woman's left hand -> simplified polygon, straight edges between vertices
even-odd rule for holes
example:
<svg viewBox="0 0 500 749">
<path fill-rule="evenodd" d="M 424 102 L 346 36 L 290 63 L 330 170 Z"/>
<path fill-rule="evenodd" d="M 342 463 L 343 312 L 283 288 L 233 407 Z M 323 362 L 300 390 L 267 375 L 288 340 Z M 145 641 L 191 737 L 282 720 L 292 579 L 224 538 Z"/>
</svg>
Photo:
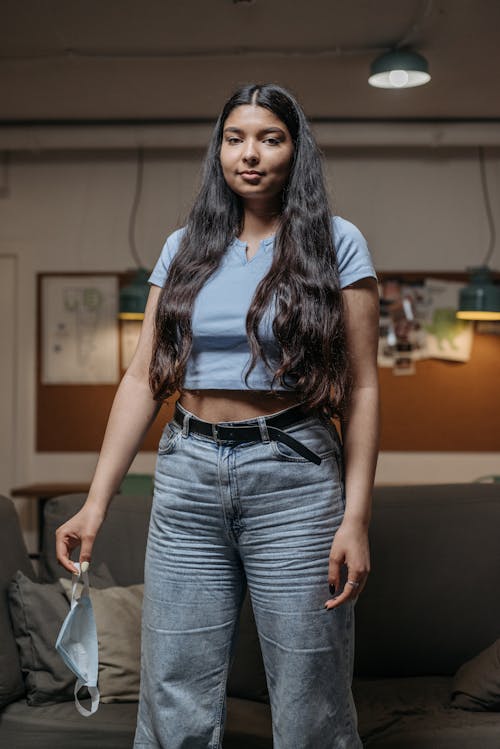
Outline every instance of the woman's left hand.
<svg viewBox="0 0 500 749">
<path fill-rule="evenodd" d="M 325 604 L 325 609 L 332 609 L 343 604 L 348 600 L 356 598 L 364 588 L 370 569 L 370 556 L 368 534 L 368 528 L 364 525 L 345 518 L 336 532 L 330 551 L 329 562 L 328 584 L 333 585 L 337 595 L 333 598 L 328 599 Z M 341 576 L 341 565 L 347 565 L 347 580 L 342 591 L 340 590 Z"/>
</svg>

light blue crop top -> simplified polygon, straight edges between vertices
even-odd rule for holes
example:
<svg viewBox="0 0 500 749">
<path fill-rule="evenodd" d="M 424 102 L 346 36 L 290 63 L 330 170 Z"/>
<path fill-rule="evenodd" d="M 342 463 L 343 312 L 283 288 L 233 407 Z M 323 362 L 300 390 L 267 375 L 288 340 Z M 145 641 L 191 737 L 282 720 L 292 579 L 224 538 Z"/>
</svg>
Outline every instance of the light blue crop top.
<svg viewBox="0 0 500 749">
<path fill-rule="evenodd" d="M 248 388 L 243 378 L 251 358 L 245 327 L 246 315 L 258 284 L 267 273 L 272 261 L 274 236 L 261 240 L 257 253 L 249 261 L 246 256 L 246 244 L 235 238 L 230 244 L 219 267 L 202 288 L 195 300 L 192 318 L 193 346 L 187 363 L 183 387 L 188 390 L 211 389 L 254 390 L 270 390 L 272 375 L 259 357 L 248 379 Z M 349 221 L 337 216 L 332 221 L 341 288 L 365 277 L 377 278 L 366 242 L 360 231 Z M 168 237 L 148 282 L 163 287 L 170 264 L 179 246 L 184 229 L 179 229 Z M 271 364 L 279 362 L 279 348 L 272 332 L 273 315 L 268 312 L 262 318 L 259 330 L 262 342 Z M 282 390 L 279 383 L 275 380 L 275 389 Z"/>
</svg>

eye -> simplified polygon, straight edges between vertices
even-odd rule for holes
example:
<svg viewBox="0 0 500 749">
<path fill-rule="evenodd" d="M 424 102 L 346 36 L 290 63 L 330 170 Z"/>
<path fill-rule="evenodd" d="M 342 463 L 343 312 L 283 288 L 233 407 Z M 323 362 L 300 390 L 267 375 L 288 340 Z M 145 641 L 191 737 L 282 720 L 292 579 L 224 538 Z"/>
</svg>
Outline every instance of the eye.
<svg viewBox="0 0 500 749">
<path fill-rule="evenodd" d="M 280 139 L 272 137 L 269 137 L 265 139 L 264 142 L 272 146 L 275 146 L 280 144 Z"/>
<path fill-rule="evenodd" d="M 242 141 L 241 140 L 241 139 L 236 136 L 232 135 L 226 137 L 226 142 L 230 145 L 234 145 Z"/>
</svg>

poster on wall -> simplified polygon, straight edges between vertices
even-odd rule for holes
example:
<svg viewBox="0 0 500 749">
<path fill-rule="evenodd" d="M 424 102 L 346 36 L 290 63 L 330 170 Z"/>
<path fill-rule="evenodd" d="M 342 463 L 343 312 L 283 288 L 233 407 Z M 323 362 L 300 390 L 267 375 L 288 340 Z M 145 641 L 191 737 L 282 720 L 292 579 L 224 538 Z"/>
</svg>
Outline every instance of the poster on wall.
<svg viewBox="0 0 500 749">
<path fill-rule="evenodd" d="M 467 362 L 470 358 L 473 339 L 473 322 L 461 320 L 456 317 L 459 301 L 459 291 L 463 287 L 463 283 L 448 280 L 428 278 L 425 282 L 425 305 L 421 310 L 422 323 L 427 334 L 427 353 L 429 357 L 463 362 Z"/>
<path fill-rule="evenodd" d="M 119 379 L 119 345 L 117 320 L 118 308 L 118 280 L 116 276 L 92 275 L 47 275 L 42 278 L 41 295 L 41 351 L 42 355 L 41 370 L 41 380 L 43 384 L 116 384 Z"/>
</svg>

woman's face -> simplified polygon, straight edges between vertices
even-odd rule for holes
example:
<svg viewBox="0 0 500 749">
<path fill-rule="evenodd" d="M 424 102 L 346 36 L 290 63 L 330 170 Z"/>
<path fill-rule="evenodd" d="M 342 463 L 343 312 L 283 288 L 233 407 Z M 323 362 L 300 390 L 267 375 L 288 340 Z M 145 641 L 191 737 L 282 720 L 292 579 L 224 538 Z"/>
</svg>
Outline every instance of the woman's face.
<svg viewBox="0 0 500 749">
<path fill-rule="evenodd" d="M 264 200 L 273 203 L 281 193 L 290 173 L 293 151 L 293 142 L 287 126 L 269 110 L 257 105 L 241 105 L 232 110 L 224 123 L 220 159 L 223 175 L 229 187 L 244 200 Z"/>
</svg>

